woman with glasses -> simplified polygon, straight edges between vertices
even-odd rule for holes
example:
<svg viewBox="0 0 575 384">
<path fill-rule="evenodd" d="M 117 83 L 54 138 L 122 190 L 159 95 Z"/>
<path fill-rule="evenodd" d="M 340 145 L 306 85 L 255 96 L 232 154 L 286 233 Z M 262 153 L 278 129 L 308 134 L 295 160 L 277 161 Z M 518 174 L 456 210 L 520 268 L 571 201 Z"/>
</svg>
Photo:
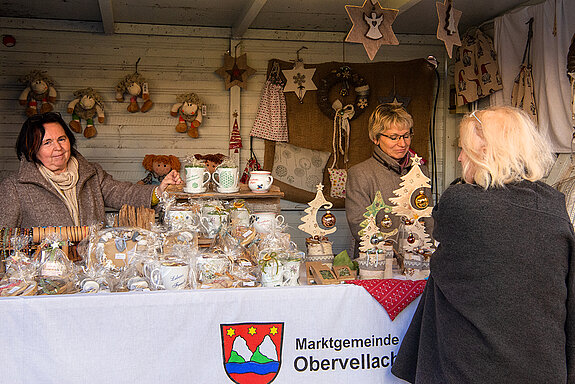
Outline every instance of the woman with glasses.
<svg viewBox="0 0 575 384">
<path fill-rule="evenodd" d="M 0 220 L 0 227 L 73 226 L 97 224 L 105 220 L 105 207 L 120 209 L 124 204 L 149 207 L 156 203 L 168 184 L 178 184 L 182 182 L 178 173 L 174 171 L 167 175 L 159 186 L 138 185 L 127 182 L 116 181 L 97 164 L 88 162 L 75 148 L 75 137 L 58 112 L 31 116 L 23 125 L 17 139 L 16 150 L 20 165 L 19 170 L 6 178 L 0 183 L 0 194 L 3 204 Z"/>
<path fill-rule="evenodd" d="M 431 258 L 431 272 L 426 287 L 392 368 L 393 374 L 412 383 L 575 383 L 575 238 L 572 225 L 567 214 L 563 195 L 541 181 L 554 162 L 550 146 L 524 111 L 511 107 L 492 107 L 466 116 L 460 124 L 460 156 L 464 183 L 451 186 L 444 191 L 433 211 L 434 237 L 440 244 Z"/>
<path fill-rule="evenodd" d="M 356 240 L 354 257 L 358 257 L 358 252 L 360 224 L 365 219 L 364 214 L 368 206 L 372 204 L 377 191 L 381 192 L 385 204 L 392 205 L 388 198 L 397 196 L 392 192 L 399 188 L 402 176 L 410 170 L 412 153 L 410 149 L 411 139 L 413 135 L 413 118 L 404 108 L 391 104 L 382 104 L 377 107 L 369 118 L 368 131 L 370 139 L 375 144 L 372 157 L 350 168 L 348 173 L 345 204 L 347 220 L 352 234 Z M 382 232 L 390 232 L 399 228 L 400 218 L 391 213 L 387 215 L 382 209 L 376 217 L 376 221 Z M 427 168 L 422 166 L 423 173 L 427 174 Z"/>
</svg>

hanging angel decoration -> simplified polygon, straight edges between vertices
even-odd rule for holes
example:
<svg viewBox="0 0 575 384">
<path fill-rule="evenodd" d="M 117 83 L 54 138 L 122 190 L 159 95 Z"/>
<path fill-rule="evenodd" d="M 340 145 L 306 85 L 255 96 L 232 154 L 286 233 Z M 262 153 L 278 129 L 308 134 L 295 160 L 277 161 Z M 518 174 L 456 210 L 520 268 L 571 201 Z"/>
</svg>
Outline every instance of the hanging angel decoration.
<svg viewBox="0 0 575 384">
<path fill-rule="evenodd" d="M 358 43 L 362 43 L 370 59 L 373 60 L 381 45 L 398 45 L 399 42 L 392 29 L 392 24 L 397 16 L 399 9 L 382 8 L 378 0 L 365 0 L 362 6 L 345 5 L 346 11 L 353 24 L 351 29 L 345 39 L 346 42 Z"/>
</svg>

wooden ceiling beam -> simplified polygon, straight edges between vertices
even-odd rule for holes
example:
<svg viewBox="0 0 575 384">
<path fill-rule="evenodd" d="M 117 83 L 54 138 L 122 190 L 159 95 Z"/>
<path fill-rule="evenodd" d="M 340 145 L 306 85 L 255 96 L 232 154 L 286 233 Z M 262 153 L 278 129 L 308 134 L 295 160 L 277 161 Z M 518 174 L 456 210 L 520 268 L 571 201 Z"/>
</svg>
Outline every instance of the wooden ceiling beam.
<svg viewBox="0 0 575 384">
<path fill-rule="evenodd" d="M 255 19 L 265 4 L 266 4 L 267 0 L 253 0 L 247 4 L 247 5 L 242 11 L 242 13 L 232 27 L 232 37 L 235 39 L 239 39 L 243 36 Z"/>
<path fill-rule="evenodd" d="M 115 25 L 113 13 L 112 0 L 98 0 L 98 3 L 100 10 L 102 22 L 104 33 L 110 35 L 114 33 L 114 23 Z"/>
</svg>

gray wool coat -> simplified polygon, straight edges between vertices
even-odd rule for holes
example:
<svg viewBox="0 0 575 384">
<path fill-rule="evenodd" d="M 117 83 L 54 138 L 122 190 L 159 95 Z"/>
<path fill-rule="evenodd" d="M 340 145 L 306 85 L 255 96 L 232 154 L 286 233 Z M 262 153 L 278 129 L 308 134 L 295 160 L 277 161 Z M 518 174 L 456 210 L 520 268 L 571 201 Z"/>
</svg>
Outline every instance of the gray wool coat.
<svg viewBox="0 0 575 384">
<path fill-rule="evenodd" d="M 475 185 L 465 184 L 452 186 L 445 190 L 434 209 L 434 237 L 441 243 L 431 258 L 431 274 L 392 368 L 392 373 L 411 383 L 481 384 L 492 383 L 558 384 L 575 382 L 575 234 L 566 211 L 564 195 L 544 183 L 524 181 L 502 188 L 484 189 Z"/>
<path fill-rule="evenodd" d="M 2 209 L 0 213 L 0 227 L 21 227 L 26 228 L 40 226 L 73 226 L 74 223 L 63 200 L 54 188 L 40 173 L 35 164 L 24 159 L 20 163 L 19 170 L 0 182 L 0 196 L 2 200 Z M 150 207 L 154 185 L 139 185 L 128 182 L 116 181 L 97 164 L 89 162 L 74 149 L 72 155 L 78 160 L 79 168 L 79 179 L 77 185 L 77 196 L 79 204 L 80 225 L 90 225 L 100 223 L 105 220 L 105 207 L 119 209 L 125 204 L 137 207 L 141 206 Z"/>
</svg>

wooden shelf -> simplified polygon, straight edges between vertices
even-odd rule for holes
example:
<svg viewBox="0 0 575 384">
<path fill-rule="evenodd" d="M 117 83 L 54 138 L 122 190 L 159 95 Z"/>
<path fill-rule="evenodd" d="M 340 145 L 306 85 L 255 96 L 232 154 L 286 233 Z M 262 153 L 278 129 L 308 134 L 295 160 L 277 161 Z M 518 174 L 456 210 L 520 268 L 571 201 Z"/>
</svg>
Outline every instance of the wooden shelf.
<svg viewBox="0 0 575 384">
<path fill-rule="evenodd" d="M 272 185 L 269 191 L 264 193 L 253 193 L 246 184 L 240 184 L 240 188 L 238 192 L 232 193 L 220 193 L 216 191 L 210 191 L 203 193 L 193 194 L 195 193 L 187 193 L 182 191 L 168 190 L 168 194 L 178 199 L 187 199 L 191 198 L 196 199 L 214 198 L 227 200 L 234 199 L 250 199 L 273 198 L 284 198 L 284 193 L 280 191 L 279 187 Z"/>
<path fill-rule="evenodd" d="M 210 191 L 203 193 L 196 194 L 183 192 L 183 188 L 181 187 L 177 190 L 172 186 L 166 191 L 169 195 L 179 201 L 191 199 L 215 199 L 226 200 L 241 199 L 245 200 L 247 207 L 252 212 L 263 212 L 272 211 L 280 214 L 280 199 L 284 197 L 284 193 L 277 186 L 273 185 L 271 186 L 269 191 L 264 193 L 253 193 L 246 184 L 240 184 L 240 188 L 238 192 L 232 193 L 220 193 L 216 191 Z"/>
</svg>

